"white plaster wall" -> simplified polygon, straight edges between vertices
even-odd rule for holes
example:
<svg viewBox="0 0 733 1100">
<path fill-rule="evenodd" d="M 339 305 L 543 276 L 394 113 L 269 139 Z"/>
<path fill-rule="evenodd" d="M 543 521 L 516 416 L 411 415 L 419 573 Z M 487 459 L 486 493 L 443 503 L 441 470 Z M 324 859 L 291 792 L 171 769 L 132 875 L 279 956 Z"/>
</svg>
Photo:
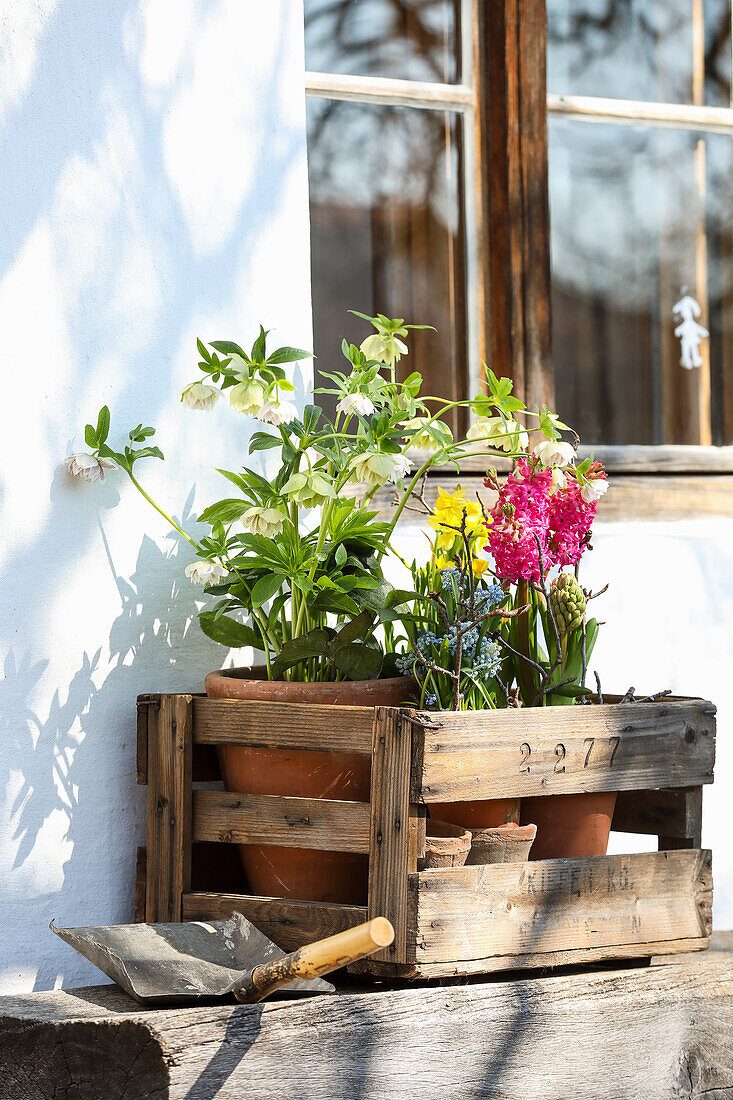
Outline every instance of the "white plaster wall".
<svg viewBox="0 0 733 1100">
<path fill-rule="evenodd" d="M 61 924 L 113 922 L 130 919 L 135 849 L 143 840 L 144 796 L 134 783 L 135 697 L 140 691 L 198 689 L 205 671 L 221 663 L 225 655 L 191 623 L 197 593 L 182 576 L 191 549 L 178 543 L 119 473 L 102 486 L 72 485 L 59 465 L 101 403 L 110 404 L 113 436 L 143 421 L 157 426 L 167 461 L 139 467 L 146 484 L 189 526 L 206 502 L 228 492 L 212 466 L 236 467 L 246 456 L 244 421 L 222 404 L 209 417 L 182 409 L 178 392 L 197 375 L 195 336 L 253 341 L 260 319 L 283 342 L 309 347 L 311 338 L 301 3 L 289 0 L 0 0 L 0 322 L 3 392 L 0 404 L 0 646 L 0 993 L 95 982 L 99 974 L 46 930 L 52 916 Z"/>
<path fill-rule="evenodd" d="M 671 688 L 675 694 L 703 696 L 718 705 L 717 755 L 714 786 L 704 789 L 703 844 L 713 850 L 715 928 L 733 928 L 733 868 L 731 796 L 733 781 L 733 696 L 731 692 L 731 633 L 733 626 L 733 519 L 661 523 L 597 524 L 593 551 L 583 559 L 581 579 L 586 587 L 597 590 L 610 580 L 610 591 L 593 604 L 593 614 L 604 623 L 590 665 L 599 671 L 604 691 L 623 694 L 631 684 L 642 694 Z M 617 852 L 654 850 L 657 839 L 614 834 L 609 850 Z M 404 529 L 399 550 L 408 559 L 425 557 L 425 538 L 417 529 Z"/>
</svg>

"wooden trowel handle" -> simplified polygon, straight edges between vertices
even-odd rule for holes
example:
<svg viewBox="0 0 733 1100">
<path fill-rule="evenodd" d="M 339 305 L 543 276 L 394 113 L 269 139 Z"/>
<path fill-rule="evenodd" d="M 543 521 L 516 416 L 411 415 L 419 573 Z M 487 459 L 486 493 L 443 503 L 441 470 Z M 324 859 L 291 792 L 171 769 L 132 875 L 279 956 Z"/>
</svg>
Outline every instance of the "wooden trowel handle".
<svg viewBox="0 0 733 1100">
<path fill-rule="evenodd" d="M 288 955 L 260 965 L 253 971 L 251 981 L 252 987 L 249 992 L 242 990 L 235 993 L 238 999 L 249 1003 L 260 1000 L 285 985 L 297 979 L 313 979 L 345 966 L 388 946 L 394 939 L 393 925 L 385 917 L 376 917 L 362 924 L 311 944 L 302 947 Z"/>
</svg>

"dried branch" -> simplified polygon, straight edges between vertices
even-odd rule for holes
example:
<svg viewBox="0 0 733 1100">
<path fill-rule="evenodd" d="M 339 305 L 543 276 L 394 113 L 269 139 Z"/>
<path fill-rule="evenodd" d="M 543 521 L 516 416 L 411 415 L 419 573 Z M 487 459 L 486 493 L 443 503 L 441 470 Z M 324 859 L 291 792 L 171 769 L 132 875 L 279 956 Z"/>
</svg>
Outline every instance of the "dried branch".
<svg viewBox="0 0 733 1100">
<path fill-rule="evenodd" d="M 599 705 L 604 705 L 604 700 L 602 690 L 600 677 L 597 671 L 595 671 L 594 674 L 596 682 L 598 699 Z"/>
</svg>

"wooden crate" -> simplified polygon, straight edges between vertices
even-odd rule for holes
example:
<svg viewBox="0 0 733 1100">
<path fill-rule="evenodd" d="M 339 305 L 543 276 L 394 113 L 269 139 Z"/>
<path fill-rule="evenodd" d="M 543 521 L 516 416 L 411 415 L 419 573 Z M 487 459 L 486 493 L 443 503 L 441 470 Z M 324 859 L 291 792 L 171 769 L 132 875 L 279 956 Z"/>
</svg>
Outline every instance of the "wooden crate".
<svg viewBox="0 0 733 1100">
<path fill-rule="evenodd" d="M 458 713 L 220 700 L 188 695 L 145 695 L 138 700 L 138 782 L 147 783 L 147 852 L 137 875 L 138 917 L 147 921 L 213 919 L 239 909 L 287 951 L 381 913 L 395 924 L 395 944 L 361 967 L 371 974 L 423 978 L 674 953 L 707 948 L 711 927 L 712 876 L 710 851 L 700 850 L 702 786 L 714 778 L 715 707 L 700 699 L 666 699 L 660 702 Z M 659 852 L 418 871 L 430 802 L 619 790 L 613 829 L 659 836 Z M 222 878 L 220 891 L 192 889 L 191 868 L 199 844 L 232 857 L 243 843 L 369 853 L 368 907 L 244 896 Z M 217 777 L 215 746 L 223 744 L 342 751 L 372 755 L 371 803 L 227 793 L 198 782 Z"/>
</svg>

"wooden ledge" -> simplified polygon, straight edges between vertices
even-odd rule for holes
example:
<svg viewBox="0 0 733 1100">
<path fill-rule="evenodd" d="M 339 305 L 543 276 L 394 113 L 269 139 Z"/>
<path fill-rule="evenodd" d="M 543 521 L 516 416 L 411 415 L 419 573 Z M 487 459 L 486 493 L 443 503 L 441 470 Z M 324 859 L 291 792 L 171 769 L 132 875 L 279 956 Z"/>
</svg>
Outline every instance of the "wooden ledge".
<svg viewBox="0 0 733 1100">
<path fill-rule="evenodd" d="M 560 1096 L 591 1098 L 733 1096 L 733 932 L 714 935 L 709 952 L 658 959 L 648 968 L 578 970 L 533 977 L 468 980 L 454 986 L 395 987 L 340 985 L 336 996 L 266 1002 L 255 1006 L 216 1004 L 194 1008 L 145 1010 L 111 986 L 0 998 L 0 1100 L 27 1100 L 74 1095 L 75 1100 L 121 1100 L 122 1096 L 159 1100 L 217 1096 L 218 1100 L 359 1097 L 375 1100 L 492 1097 L 545 1100 Z"/>
</svg>

